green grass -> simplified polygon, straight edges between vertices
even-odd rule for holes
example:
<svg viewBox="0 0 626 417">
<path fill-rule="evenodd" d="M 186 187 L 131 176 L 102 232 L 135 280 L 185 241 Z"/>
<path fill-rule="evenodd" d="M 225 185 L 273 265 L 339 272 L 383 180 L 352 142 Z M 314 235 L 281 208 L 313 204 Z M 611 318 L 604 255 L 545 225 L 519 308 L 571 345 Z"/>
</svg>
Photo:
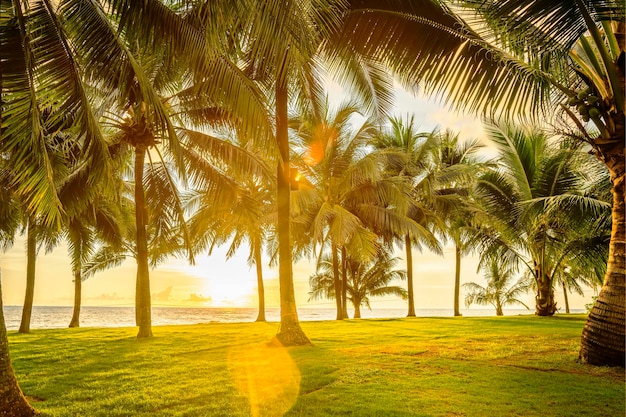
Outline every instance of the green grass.
<svg viewBox="0 0 626 417">
<path fill-rule="evenodd" d="M 481 318 L 434 318 L 305 322 L 301 325 L 315 346 L 285 349 L 267 345 L 277 330 L 277 323 L 214 324 L 154 327 L 155 338 L 137 341 L 134 328 L 36 330 L 26 336 L 11 331 L 9 337 L 13 363 L 23 391 L 44 416 L 280 416 L 437 416 L 519 416 L 600 417 L 625 415 L 624 369 L 585 366 L 575 362 L 585 316 L 558 316 L 551 318 L 522 316 Z"/>
</svg>

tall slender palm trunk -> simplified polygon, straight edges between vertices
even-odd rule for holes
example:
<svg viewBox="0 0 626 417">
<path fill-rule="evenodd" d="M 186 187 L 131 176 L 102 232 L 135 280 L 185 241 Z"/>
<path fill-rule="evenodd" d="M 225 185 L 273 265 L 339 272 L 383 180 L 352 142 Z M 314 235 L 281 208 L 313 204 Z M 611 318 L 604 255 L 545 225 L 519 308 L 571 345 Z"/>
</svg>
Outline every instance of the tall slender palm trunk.
<svg viewBox="0 0 626 417">
<path fill-rule="evenodd" d="M 82 280 L 80 268 L 74 271 L 74 301 L 73 314 L 69 326 L 71 328 L 75 327 L 79 327 L 80 319 L 81 300 L 82 294 Z"/>
<path fill-rule="evenodd" d="M 333 277 L 335 294 L 336 308 L 336 320 L 341 320 L 344 318 L 342 302 L 342 284 L 339 275 L 339 268 L 338 249 L 334 243 L 331 243 L 332 247 L 332 259 Z"/>
<path fill-rule="evenodd" d="M 288 92 L 285 79 L 280 83 L 280 76 L 279 79 L 276 83 L 276 137 L 281 159 L 278 164 L 277 171 L 277 210 L 278 218 L 277 222 L 278 242 L 279 272 L 280 300 L 280 327 L 276 337 L 282 345 L 287 346 L 307 345 L 311 343 L 300 326 L 296 306 L 293 277 L 290 223 L 290 174 L 288 128 Z"/>
<path fill-rule="evenodd" d="M 565 307 L 566 311 L 566 314 L 570 314 L 570 310 L 568 296 L 568 291 L 567 286 L 565 280 L 562 280 L 562 286 L 563 290 Z"/>
<path fill-rule="evenodd" d="M 344 320 L 349 318 L 347 306 L 347 293 L 348 285 L 347 281 L 348 277 L 347 272 L 347 252 L 345 246 L 342 246 L 341 251 L 341 260 L 342 294 L 342 311 Z"/>
<path fill-rule="evenodd" d="M 585 324 L 582 335 L 579 357 L 582 362 L 596 365 L 625 366 L 625 351 L 626 267 L 626 207 L 624 189 L 625 173 L 623 127 L 619 138 L 618 148 L 611 158 L 604 158 L 609 170 L 613 187 L 612 228 L 607 269 L 602 288 Z"/>
<path fill-rule="evenodd" d="M 37 243 L 36 230 L 36 224 L 34 219 L 30 218 L 28 222 L 27 231 L 27 266 L 26 289 L 21 321 L 19 329 L 19 333 L 29 333 L 34 297 L 35 276 L 36 268 L 36 247 Z"/>
<path fill-rule="evenodd" d="M 261 241 L 260 236 L 256 235 L 253 241 L 255 265 L 257 278 L 257 286 L 259 310 L 256 320 L 258 322 L 266 322 L 265 309 L 265 304 L 264 287 L 262 267 L 261 246 Z"/>
<path fill-rule="evenodd" d="M 412 247 L 410 235 L 406 233 L 405 238 L 405 243 L 407 263 L 407 280 L 408 302 L 408 312 L 407 317 L 415 317 L 414 293 L 413 282 L 413 270 L 412 251 Z"/>
<path fill-rule="evenodd" d="M 148 253 L 147 236 L 146 232 L 147 218 L 147 213 L 143 183 L 145 156 L 147 149 L 144 145 L 137 145 L 135 148 L 135 197 L 136 237 L 136 257 L 137 265 L 135 309 L 136 317 L 136 323 L 139 328 L 137 337 L 140 338 L 152 337 L 151 320 L 151 300 L 149 274 Z"/>
<path fill-rule="evenodd" d="M 459 243 L 455 243 L 455 276 L 454 299 L 454 316 L 463 316 L 460 312 L 460 306 L 459 302 L 460 296 L 460 283 L 461 261 L 461 248 Z"/>
<path fill-rule="evenodd" d="M 0 279 L 0 415 L 8 417 L 28 417 L 37 415 L 36 411 L 29 404 L 23 394 L 17 382 L 10 358 L 8 341 L 3 311 L 1 281 Z"/>
</svg>

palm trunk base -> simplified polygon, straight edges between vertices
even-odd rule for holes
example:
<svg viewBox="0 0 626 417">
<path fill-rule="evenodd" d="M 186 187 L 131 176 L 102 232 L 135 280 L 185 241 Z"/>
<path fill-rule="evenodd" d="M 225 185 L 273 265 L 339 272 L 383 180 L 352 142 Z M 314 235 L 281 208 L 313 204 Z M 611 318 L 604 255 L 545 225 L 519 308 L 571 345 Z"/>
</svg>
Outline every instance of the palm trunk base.
<svg viewBox="0 0 626 417">
<path fill-rule="evenodd" d="M 78 328 L 79 326 L 79 319 L 76 317 L 72 317 L 71 321 L 70 322 L 68 327 L 71 328 Z"/>
<path fill-rule="evenodd" d="M 139 330 L 137 336 L 138 339 L 143 338 L 148 338 L 153 337 L 153 332 L 152 334 L 151 326 L 139 326 Z"/>
<path fill-rule="evenodd" d="M 553 316 L 557 310 L 557 306 L 555 301 L 553 292 L 551 291 L 551 287 L 549 283 L 542 285 L 540 284 L 539 292 L 536 297 L 536 309 L 535 314 L 538 316 Z"/>
<path fill-rule="evenodd" d="M 260 311 L 255 321 L 256 322 L 266 322 L 265 314 L 261 312 Z"/>
<path fill-rule="evenodd" d="M 39 414 L 27 401 L 25 397 L 20 393 L 20 395 L 11 395 L 7 398 L 3 398 L 0 404 L 0 415 L 4 417 L 25 417 L 38 416 Z"/>
<path fill-rule="evenodd" d="M 625 367 L 625 328 L 626 324 L 624 319 L 625 315 L 625 308 L 623 304 L 609 306 L 603 302 L 601 297 L 598 298 L 590 313 L 582 333 L 581 344 L 581 348 L 579 354 L 579 360 L 583 363 L 599 366 L 616 366 Z"/>
<path fill-rule="evenodd" d="M 275 337 L 279 341 L 282 346 L 311 346 L 312 344 L 298 323 L 281 323 L 279 331 Z"/>
</svg>

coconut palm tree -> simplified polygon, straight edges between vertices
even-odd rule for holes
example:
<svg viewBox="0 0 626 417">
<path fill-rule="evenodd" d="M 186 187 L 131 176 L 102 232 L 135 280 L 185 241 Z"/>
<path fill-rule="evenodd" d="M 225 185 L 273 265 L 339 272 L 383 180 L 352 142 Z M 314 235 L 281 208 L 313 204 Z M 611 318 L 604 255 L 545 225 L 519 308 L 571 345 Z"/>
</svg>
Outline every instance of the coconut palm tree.
<svg viewBox="0 0 626 417">
<path fill-rule="evenodd" d="M 366 155 L 365 148 L 374 130 L 374 126 L 368 121 L 353 131 L 350 121 L 357 112 L 358 107 L 353 103 L 342 103 L 334 114 L 329 113 L 328 101 L 320 119 L 310 112 L 292 119 L 292 127 L 301 141 L 305 153 L 302 158 L 308 166 L 302 167 L 304 175 L 315 188 L 298 192 L 299 199 L 308 199 L 302 205 L 309 214 L 312 239 L 316 244 L 322 244 L 327 241 L 331 248 L 335 290 L 337 294 L 342 294 L 342 285 L 339 270 L 341 248 L 352 243 L 361 242 L 361 251 L 366 257 L 375 253 L 375 235 L 367 230 L 358 216 L 347 207 L 347 201 L 379 179 L 379 165 L 373 159 L 375 155 Z M 337 320 L 341 320 L 343 316 L 342 296 L 336 298 Z"/>
<path fill-rule="evenodd" d="M 474 282 L 463 284 L 463 286 L 468 292 L 465 298 L 465 304 L 468 309 L 471 304 L 486 305 L 491 305 L 495 307 L 497 316 L 503 316 L 503 307 L 509 305 L 520 304 L 528 309 L 529 307 L 518 298 L 528 291 L 530 287 L 527 279 L 523 277 L 514 282 L 516 271 L 514 265 L 503 261 L 498 258 L 491 258 L 486 263 L 485 277 L 489 283 L 484 287 Z"/>
<path fill-rule="evenodd" d="M 453 304 L 455 317 L 461 315 L 459 307 L 461 263 L 462 256 L 473 251 L 473 242 L 476 231 L 469 220 L 475 217 L 475 213 L 471 191 L 474 182 L 486 164 L 479 162 L 477 155 L 483 147 L 477 140 L 461 141 L 458 135 L 447 130 L 439 133 L 438 145 L 432 149 L 432 159 L 437 177 L 437 186 L 435 192 L 438 198 L 433 201 L 438 212 L 446 221 L 445 232 L 454 243 L 455 259 L 455 279 Z"/>
<path fill-rule="evenodd" d="M 441 229 L 443 225 L 433 209 L 432 201 L 434 197 L 430 183 L 433 151 L 438 145 L 438 135 L 418 132 L 413 116 L 405 120 L 394 117 L 390 118 L 390 131 L 383 131 L 373 142 L 375 147 L 383 151 L 385 158 L 385 169 L 388 176 L 397 176 L 405 180 L 409 201 L 406 213 L 408 217 L 420 225 L 414 234 L 404 230 L 397 238 L 404 244 L 406 255 L 407 286 L 408 292 L 408 317 L 415 317 L 415 309 L 413 283 L 413 248 L 421 250 L 424 245 L 433 252 L 438 254 L 442 254 L 442 248 L 434 234 L 433 229 Z"/>
<path fill-rule="evenodd" d="M 255 265 L 257 278 L 257 286 L 259 309 L 256 321 L 265 321 L 265 297 L 262 266 L 262 249 L 267 236 L 272 214 L 275 210 L 273 195 L 274 195 L 271 178 L 266 175 L 266 178 L 252 177 L 233 181 L 234 189 L 231 203 L 215 200 L 215 193 L 198 191 L 188 200 L 198 207 L 189 221 L 189 226 L 194 242 L 200 242 L 199 246 L 209 246 L 209 255 L 215 245 L 219 245 L 230 242 L 226 255 L 229 259 L 240 248 L 241 244 L 247 241 L 249 248 L 249 255 L 248 262 Z"/>
<path fill-rule="evenodd" d="M 320 244 L 320 253 L 328 244 L 332 260 L 335 291 L 341 295 L 345 286 L 339 269 L 345 268 L 346 257 L 342 253 L 360 254 L 364 263 L 369 262 L 379 250 L 378 235 L 383 233 L 390 234 L 408 230 L 414 233 L 421 226 L 404 215 L 408 203 L 401 181 L 396 177 L 385 177 L 383 170 L 384 159 L 381 152 L 370 151 L 369 146 L 377 130 L 369 120 L 355 126 L 351 121 L 358 113 L 358 107 L 355 103 L 345 102 L 338 106 L 334 113 L 329 112 L 328 103 L 317 117 L 314 113 L 306 113 L 292 120 L 292 128 L 300 140 L 303 151 L 301 172 L 311 186 L 297 193 L 296 200 L 308 218 L 309 232 L 314 244 Z M 337 309 L 337 320 L 343 319 L 345 306 L 342 297 L 335 297 Z"/>
<path fill-rule="evenodd" d="M 354 319 L 361 318 L 361 306 L 365 305 L 371 311 L 370 297 L 395 295 L 407 299 L 407 290 L 397 285 L 390 285 L 393 281 L 406 279 L 406 271 L 393 269 L 399 258 L 392 257 L 389 251 L 382 249 L 371 262 L 364 262 L 358 255 L 356 259 L 347 257 L 346 261 L 345 276 L 341 278 L 346 281 L 347 291 L 347 298 L 352 304 L 354 308 Z M 315 274 L 311 275 L 309 282 L 311 288 L 309 300 L 325 298 L 336 298 L 334 281 L 333 262 L 329 256 L 324 256 L 318 266 Z"/>
<path fill-rule="evenodd" d="M 482 236 L 485 254 L 497 253 L 513 262 L 521 262 L 533 277 L 536 287 L 536 315 L 552 315 L 557 310 L 554 298 L 554 275 L 564 260 L 586 266 L 604 262 L 605 258 L 596 256 L 596 251 L 574 250 L 586 236 L 596 238 L 588 234 L 593 230 L 585 225 L 593 222 L 604 209 L 608 209 L 608 204 L 583 194 L 587 182 L 586 173 L 593 172 L 594 162 L 577 147 L 567 142 L 551 142 L 545 134 L 514 127 L 493 125 L 489 131 L 491 139 L 500 151 L 501 169 L 485 173 L 477 182 L 476 191 L 477 199 L 491 216 L 491 225 Z"/>
</svg>

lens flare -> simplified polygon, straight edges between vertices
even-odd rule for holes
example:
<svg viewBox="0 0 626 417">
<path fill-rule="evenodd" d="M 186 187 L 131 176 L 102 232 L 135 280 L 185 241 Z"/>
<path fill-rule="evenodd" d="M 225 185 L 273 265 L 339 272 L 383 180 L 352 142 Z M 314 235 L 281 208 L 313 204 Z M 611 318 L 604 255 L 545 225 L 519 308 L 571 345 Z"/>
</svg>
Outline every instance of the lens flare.
<svg viewBox="0 0 626 417">
<path fill-rule="evenodd" d="M 291 408 L 296 401 L 298 396 L 301 376 L 298 368 L 286 349 L 278 344 L 274 341 L 272 345 L 263 344 L 235 347 L 228 354 L 228 367 L 236 387 L 240 393 L 249 400 L 252 417 L 271 416 L 281 416 Z"/>
</svg>

